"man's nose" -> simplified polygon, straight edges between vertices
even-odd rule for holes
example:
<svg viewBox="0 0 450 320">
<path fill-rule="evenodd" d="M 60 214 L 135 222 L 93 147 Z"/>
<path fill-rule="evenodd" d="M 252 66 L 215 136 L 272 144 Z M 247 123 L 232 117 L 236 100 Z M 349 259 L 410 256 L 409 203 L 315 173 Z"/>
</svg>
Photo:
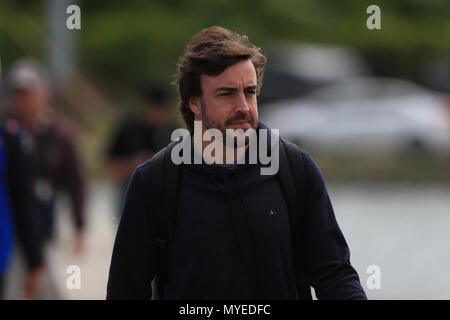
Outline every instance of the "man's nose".
<svg viewBox="0 0 450 320">
<path fill-rule="evenodd" d="M 246 98 L 246 95 L 242 92 L 237 95 L 235 103 L 235 112 L 249 112 L 249 107 L 248 102 Z"/>
</svg>

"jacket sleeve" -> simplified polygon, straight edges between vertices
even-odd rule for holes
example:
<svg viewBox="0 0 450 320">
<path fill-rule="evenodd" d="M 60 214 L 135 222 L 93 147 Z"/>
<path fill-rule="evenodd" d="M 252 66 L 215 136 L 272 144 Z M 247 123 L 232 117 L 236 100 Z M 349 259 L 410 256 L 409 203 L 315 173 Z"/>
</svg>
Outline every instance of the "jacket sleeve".
<svg viewBox="0 0 450 320">
<path fill-rule="evenodd" d="M 73 219 L 76 230 L 83 230 L 85 223 L 85 196 L 86 198 L 85 188 L 86 184 L 81 157 L 75 141 L 75 138 L 72 132 L 67 130 L 61 133 L 60 141 L 63 157 L 60 182 L 70 197 L 72 206 L 72 211 Z"/>
<path fill-rule="evenodd" d="M 138 167 L 131 179 L 127 191 L 125 201 L 116 237 L 112 255 L 107 288 L 107 299 L 151 299 L 152 295 L 151 282 L 155 274 L 155 266 L 151 236 L 148 222 L 147 203 L 148 194 L 146 194 L 145 182 L 141 174 L 141 167 Z"/>
<path fill-rule="evenodd" d="M 356 271 L 352 266 L 350 262 L 350 252 L 345 239 L 338 225 L 325 184 L 324 179 L 318 167 L 307 153 L 302 153 L 304 161 L 306 174 L 307 196 L 307 201 L 304 220 L 304 240 L 306 253 L 305 257 L 310 283 L 314 290 L 318 299 L 336 299 L 343 300 L 350 299 L 354 300 L 359 299 L 367 299 Z"/>
</svg>

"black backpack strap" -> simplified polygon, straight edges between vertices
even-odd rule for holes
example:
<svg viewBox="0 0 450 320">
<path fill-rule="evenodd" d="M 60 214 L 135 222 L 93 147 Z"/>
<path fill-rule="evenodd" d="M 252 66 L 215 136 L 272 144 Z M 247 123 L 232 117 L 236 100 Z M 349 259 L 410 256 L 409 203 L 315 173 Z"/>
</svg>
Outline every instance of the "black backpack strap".
<svg viewBox="0 0 450 320">
<path fill-rule="evenodd" d="M 177 206 L 178 186 L 180 170 L 180 166 L 174 164 L 171 160 L 171 154 L 173 147 L 181 140 L 175 140 L 152 157 L 150 166 L 151 174 L 151 181 L 148 181 L 149 185 L 149 191 L 151 195 L 149 206 L 149 218 L 155 251 L 156 269 L 156 299 L 164 297 L 164 283 L 168 281 L 168 259 L 167 252 L 168 247 L 173 237 Z"/>
<path fill-rule="evenodd" d="M 300 299 L 310 300 L 312 299 L 306 267 L 304 252 L 304 242 L 301 231 L 302 221 L 306 207 L 306 203 L 307 199 L 306 194 L 306 176 L 303 158 L 301 150 L 295 145 L 283 139 L 280 139 L 280 164 L 278 173 L 282 189 L 285 196 L 288 208 L 292 239 L 293 239 L 294 260 L 298 294 Z"/>
</svg>

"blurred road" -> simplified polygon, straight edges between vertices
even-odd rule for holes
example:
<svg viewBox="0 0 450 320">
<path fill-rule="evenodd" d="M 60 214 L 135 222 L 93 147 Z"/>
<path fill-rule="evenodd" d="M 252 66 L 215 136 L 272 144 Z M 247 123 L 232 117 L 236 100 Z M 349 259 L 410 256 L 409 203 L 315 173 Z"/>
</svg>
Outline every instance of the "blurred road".
<svg viewBox="0 0 450 320">
<path fill-rule="evenodd" d="M 338 221 L 351 249 L 351 260 L 370 299 L 450 299 L 450 277 L 447 272 L 450 268 L 450 255 L 446 247 L 450 242 L 450 186 L 432 185 L 348 184 L 329 184 L 328 188 Z M 106 286 L 110 260 L 116 227 L 115 194 L 111 186 L 103 182 L 94 182 L 90 189 L 89 215 L 85 252 L 79 257 L 72 252 L 72 238 L 73 232 L 65 201 L 60 202 L 59 227 L 56 238 L 49 251 L 49 264 L 50 272 L 43 298 L 78 299 L 104 299 L 106 294 Z M 69 276 L 66 272 L 68 265 L 79 265 L 81 270 L 81 289 L 68 290 L 66 283 Z M 369 265 L 378 265 L 381 271 L 381 289 L 368 290 L 366 282 L 370 275 L 366 272 Z"/>
<path fill-rule="evenodd" d="M 53 270 L 58 287 L 63 299 L 106 299 L 106 287 L 111 256 L 117 225 L 117 219 L 118 215 L 115 211 L 116 202 L 114 190 L 110 184 L 99 182 L 91 185 L 89 196 L 89 204 L 87 213 L 88 217 L 84 253 L 78 256 L 73 253 L 73 245 L 72 240 L 73 228 L 70 220 L 71 218 L 67 210 L 68 206 L 66 200 L 61 204 L 58 239 L 51 251 L 50 258 L 54 267 Z M 81 273 L 81 288 L 69 290 L 67 287 L 66 282 L 69 276 L 66 272 L 69 265 L 79 265 Z"/>
<path fill-rule="evenodd" d="M 450 299 L 450 255 L 448 251 L 450 240 L 450 185 L 422 185 L 358 184 L 344 185 L 330 184 L 329 191 L 337 218 L 351 250 L 351 261 L 357 270 L 369 299 Z M 381 290 L 367 290 L 366 283 L 369 276 L 366 268 L 371 265 L 378 265 L 381 270 Z"/>
</svg>

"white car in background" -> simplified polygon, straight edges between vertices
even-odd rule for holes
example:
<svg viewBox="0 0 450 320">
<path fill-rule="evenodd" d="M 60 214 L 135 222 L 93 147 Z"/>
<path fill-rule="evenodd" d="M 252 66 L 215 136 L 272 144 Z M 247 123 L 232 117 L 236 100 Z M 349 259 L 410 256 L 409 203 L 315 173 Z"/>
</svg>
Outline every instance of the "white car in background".
<svg viewBox="0 0 450 320">
<path fill-rule="evenodd" d="M 323 86 L 349 77 L 366 76 L 370 74 L 370 69 L 360 54 L 352 48 L 348 47 L 309 43 L 300 43 L 283 41 L 269 44 L 264 48 L 270 62 L 267 66 L 264 72 L 264 78 L 262 91 L 258 101 L 260 105 L 277 101 L 290 99 L 299 98 Z"/>
<path fill-rule="evenodd" d="M 333 151 L 379 152 L 411 148 L 421 148 L 429 150 L 450 151 L 450 101 L 447 97 L 421 87 L 411 82 L 399 79 L 363 77 L 345 79 L 317 90 L 302 98 L 265 105 L 260 111 L 262 121 L 271 127 L 280 129 L 280 135 L 302 146 Z"/>
</svg>

